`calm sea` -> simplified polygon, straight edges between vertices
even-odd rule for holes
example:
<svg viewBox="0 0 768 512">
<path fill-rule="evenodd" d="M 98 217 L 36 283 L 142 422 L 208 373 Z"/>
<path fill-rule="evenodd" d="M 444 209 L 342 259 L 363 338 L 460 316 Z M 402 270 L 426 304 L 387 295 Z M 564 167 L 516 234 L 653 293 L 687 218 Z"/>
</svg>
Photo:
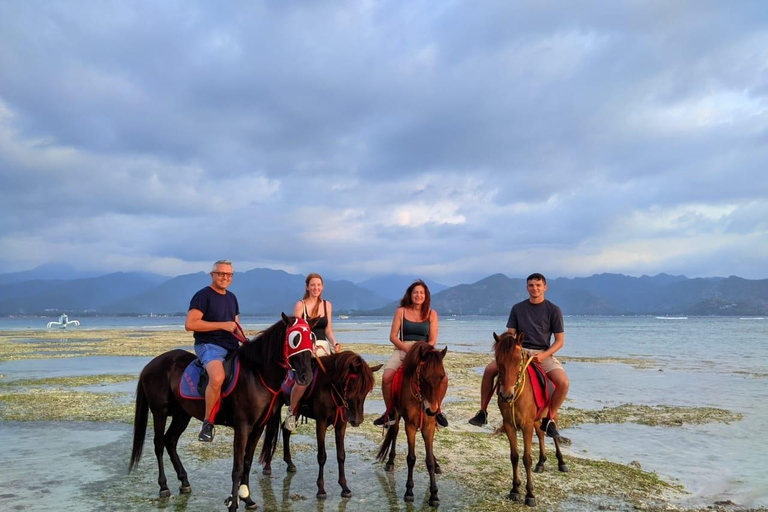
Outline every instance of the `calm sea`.
<svg viewBox="0 0 768 512">
<path fill-rule="evenodd" d="M 641 367 L 618 363 L 585 363 L 572 361 L 565 365 L 572 382 L 567 406 L 598 409 L 627 403 L 657 405 L 719 407 L 743 413 L 744 420 L 731 424 L 684 425 L 680 427 L 650 427 L 632 424 L 583 425 L 564 432 L 572 441 L 573 454 L 625 463 L 637 461 L 642 467 L 683 484 L 693 494 L 689 504 L 707 505 L 719 500 L 730 500 L 741 506 L 768 506 L 768 480 L 763 462 L 768 458 L 768 448 L 762 437 L 768 429 L 768 319 L 723 317 L 662 318 L 652 317 L 566 317 L 566 345 L 559 355 L 594 358 L 612 357 L 641 359 L 650 363 Z M 439 345 L 458 351 L 489 353 L 493 332 L 502 333 L 507 319 L 503 317 L 448 317 L 441 319 Z M 390 318 L 354 318 L 333 320 L 338 341 L 387 344 Z M 183 317 L 86 317 L 76 329 L 120 329 L 183 330 Z M 41 330 L 52 318 L 0 318 L 0 330 Z M 0 362 L 0 376 L 15 378 L 30 367 L 24 362 Z M 245 316 L 242 320 L 247 333 L 262 329 L 277 319 Z M 118 370 L 137 373 L 148 359 L 127 358 Z M 12 444 L 0 442 L 0 464 L 13 454 Z M 41 377 L 48 375 L 46 362 L 37 362 L 34 373 Z M 88 372 L 86 368 L 75 363 L 72 372 Z M 0 495 L 4 492 L 4 478 L 0 477 Z M 6 428 L 0 422 L 0 437 Z"/>
</svg>

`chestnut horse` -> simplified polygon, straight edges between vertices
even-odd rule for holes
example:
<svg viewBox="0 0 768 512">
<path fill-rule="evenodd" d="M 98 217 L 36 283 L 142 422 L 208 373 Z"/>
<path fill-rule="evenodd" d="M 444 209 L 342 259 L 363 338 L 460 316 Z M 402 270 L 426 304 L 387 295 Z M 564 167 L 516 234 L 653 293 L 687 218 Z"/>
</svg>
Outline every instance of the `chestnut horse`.
<svg viewBox="0 0 768 512">
<path fill-rule="evenodd" d="M 382 365 L 371 367 L 356 353 L 347 351 L 319 358 L 318 368 L 312 385 L 299 403 L 299 414 L 315 420 L 318 451 L 317 458 L 319 469 L 317 481 L 317 498 L 322 499 L 327 497 L 324 485 L 324 468 L 327 458 L 325 443 L 326 433 L 329 426 L 333 426 L 334 430 L 339 476 L 338 482 L 342 489 L 341 497 L 349 497 L 353 494 L 347 485 L 344 466 L 346 457 L 344 441 L 347 424 L 357 427 L 364 421 L 364 401 L 374 384 L 374 373 L 380 369 Z M 275 451 L 280 430 L 280 414 L 276 414 L 268 423 L 260 461 L 264 463 L 263 474 L 271 474 L 271 462 Z M 291 432 L 283 428 L 283 456 L 288 472 L 295 472 L 296 468 L 291 459 L 290 446 Z"/>
<path fill-rule="evenodd" d="M 234 452 L 232 476 L 232 491 L 227 503 L 231 512 L 238 509 L 238 497 L 245 501 L 247 508 L 256 508 L 256 504 L 250 499 L 249 474 L 254 452 L 266 422 L 277 408 L 276 394 L 288 368 L 296 370 L 298 383 L 309 384 L 311 377 L 311 329 L 302 318 L 287 317 L 284 313 L 282 319 L 239 348 L 236 353 L 240 363 L 239 378 L 232 392 L 222 400 L 214 423 L 233 427 L 234 431 Z M 195 355 L 185 350 L 173 350 L 160 355 L 149 362 L 141 372 L 137 387 L 133 442 L 129 471 L 136 467 L 141 457 L 145 437 L 149 411 L 152 412 L 154 427 L 154 449 L 159 469 L 160 497 L 170 496 L 163 464 L 163 450 L 167 451 L 181 484 L 180 493 L 190 493 L 191 489 L 186 472 L 177 453 L 177 442 L 192 417 L 202 420 L 205 412 L 205 401 L 182 398 L 179 391 L 180 379 L 187 365 L 195 359 Z M 167 432 L 165 428 L 168 416 L 173 418 Z"/>
<path fill-rule="evenodd" d="M 511 451 L 510 456 L 513 468 L 513 485 L 508 497 L 514 501 L 521 501 L 519 489 L 521 482 L 518 471 L 519 453 L 517 441 L 517 431 L 522 430 L 524 445 L 523 461 L 527 478 L 525 503 L 529 506 L 536 506 L 536 499 L 533 491 L 531 446 L 534 429 L 539 440 L 539 460 L 534 471 L 539 473 L 544 471 L 544 465 L 547 460 L 544 441 L 545 435 L 541 428 L 541 418 L 537 418 L 538 409 L 535 401 L 533 388 L 529 382 L 526 386 L 527 375 L 526 368 L 531 360 L 522 347 L 523 333 L 516 336 L 506 331 L 500 336 L 493 334 L 495 341 L 494 345 L 495 357 L 498 369 L 498 405 L 503 417 L 503 428 L 509 440 Z M 567 473 L 568 468 L 563 459 L 559 444 L 559 440 L 555 437 L 554 441 L 559 470 Z"/>
<path fill-rule="evenodd" d="M 435 475 L 439 471 L 433 448 L 433 442 L 435 430 L 435 418 L 445 394 L 440 392 L 441 384 L 446 377 L 443 361 L 448 347 L 439 352 L 426 342 L 416 342 L 407 353 L 403 362 L 403 379 L 399 403 L 394 403 L 395 423 L 389 427 L 377 456 L 379 461 L 383 461 L 389 455 L 386 465 L 386 471 L 394 471 L 395 450 L 400 417 L 404 417 L 408 447 L 407 461 L 408 465 L 408 476 L 404 498 L 406 502 L 414 502 L 413 485 L 413 471 L 416 459 L 415 452 L 416 431 L 421 430 L 426 452 L 426 464 L 430 478 L 430 491 L 429 506 L 436 506 L 440 503 Z"/>
</svg>

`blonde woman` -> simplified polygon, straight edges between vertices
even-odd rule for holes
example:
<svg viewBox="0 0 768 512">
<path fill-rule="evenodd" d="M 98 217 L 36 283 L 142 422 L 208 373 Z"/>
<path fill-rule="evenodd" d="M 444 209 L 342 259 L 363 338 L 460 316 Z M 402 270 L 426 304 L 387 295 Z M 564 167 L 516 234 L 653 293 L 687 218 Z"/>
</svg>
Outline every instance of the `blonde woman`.
<svg viewBox="0 0 768 512">
<path fill-rule="evenodd" d="M 315 357 L 330 355 L 332 350 L 337 353 L 341 351 L 341 346 L 336 340 L 332 328 L 332 302 L 323 299 L 322 294 L 324 287 L 323 277 L 316 273 L 310 273 L 305 280 L 305 291 L 303 299 L 295 304 L 293 313 L 294 317 L 301 317 L 308 321 L 315 320 L 313 331 L 315 339 Z M 295 383 L 292 390 L 288 416 L 284 422 L 284 427 L 291 432 L 295 429 L 299 402 L 308 386 L 301 386 Z"/>
<path fill-rule="evenodd" d="M 386 366 L 382 381 L 382 392 L 388 412 L 391 408 L 391 387 L 393 378 L 397 370 L 402 364 L 406 354 L 416 341 L 425 341 L 434 347 L 437 341 L 438 329 L 438 315 L 431 307 L 431 295 L 425 282 L 419 279 L 411 284 L 407 289 L 393 318 L 390 333 L 390 341 L 395 348 Z M 381 417 L 374 421 L 374 425 L 381 426 L 390 426 L 394 420 L 393 413 L 388 418 L 386 410 Z M 444 427 L 448 427 L 448 420 L 440 410 L 436 417 L 437 423 Z M 448 385 L 447 378 L 442 383 L 446 390 Z"/>
</svg>

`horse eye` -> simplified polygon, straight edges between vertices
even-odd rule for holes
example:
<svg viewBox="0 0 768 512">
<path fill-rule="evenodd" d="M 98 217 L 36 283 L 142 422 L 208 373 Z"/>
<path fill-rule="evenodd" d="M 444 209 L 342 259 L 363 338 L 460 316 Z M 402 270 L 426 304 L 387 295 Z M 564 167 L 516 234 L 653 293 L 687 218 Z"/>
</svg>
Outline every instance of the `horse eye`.
<svg viewBox="0 0 768 512">
<path fill-rule="evenodd" d="M 300 345 L 302 336 L 300 332 L 294 332 L 289 335 L 289 344 L 291 348 L 295 349 Z"/>
</svg>

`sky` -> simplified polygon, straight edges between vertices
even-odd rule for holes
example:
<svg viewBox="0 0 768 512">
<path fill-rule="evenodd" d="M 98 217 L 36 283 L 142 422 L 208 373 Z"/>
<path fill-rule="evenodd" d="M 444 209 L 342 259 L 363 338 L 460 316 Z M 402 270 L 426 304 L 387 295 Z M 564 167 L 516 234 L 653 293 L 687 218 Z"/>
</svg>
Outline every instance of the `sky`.
<svg viewBox="0 0 768 512">
<path fill-rule="evenodd" d="M 391 273 L 420 276 L 450 285 L 471 282 L 497 272 L 519 278 L 538 271 L 550 277 L 576 277 L 608 272 L 637 276 L 665 273 L 699 277 L 736 275 L 750 279 L 768 279 L 768 10 L 763 2 L 653 1 L 306 1 L 0 1 L 0 273 L 20 271 L 48 263 L 64 263 L 81 270 L 112 272 L 141 270 L 170 276 L 206 270 L 221 257 L 234 260 L 236 272 L 262 267 L 356 281 Z"/>
</svg>

